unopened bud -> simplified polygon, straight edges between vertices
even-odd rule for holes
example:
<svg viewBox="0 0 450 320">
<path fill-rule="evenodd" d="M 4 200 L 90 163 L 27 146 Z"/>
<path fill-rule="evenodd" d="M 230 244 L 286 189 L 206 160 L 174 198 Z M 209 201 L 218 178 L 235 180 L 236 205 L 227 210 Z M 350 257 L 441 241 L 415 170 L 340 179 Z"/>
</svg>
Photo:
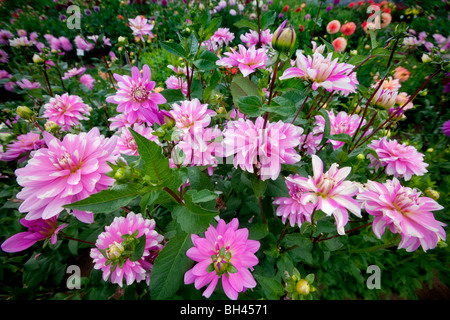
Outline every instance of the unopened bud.
<svg viewBox="0 0 450 320">
<path fill-rule="evenodd" d="M 296 34 L 292 25 L 288 27 L 286 27 L 287 23 L 287 18 L 278 28 L 273 35 L 272 42 L 272 47 L 276 50 L 282 52 L 289 52 L 294 47 L 296 39 Z"/>
<path fill-rule="evenodd" d="M 364 160 L 365 159 L 365 155 L 361 153 L 357 155 L 357 159 L 360 160 Z"/>
<path fill-rule="evenodd" d="M 114 241 L 114 244 L 110 244 L 109 247 L 106 251 L 106 253 L 109 259 L 112 260 L 119 258 L 124 250 L 124 248 L 121 244 Z"/>
<path fill-rule="evenodd" d="M 36 64 L 43 63 L 44 61 L 38 54 L 34 54 L 32 58 L 33 62 Z"/>
<path fill-rule="evenodd" d="M 50 132 L 54 132 L 58 130 L 58 124 L 56 122 L 48 120 L 45 124 L 44 127 L 46 131 Z"/>
<path fill-rule="evenodd" d="M 18 106 L 16 110 L 16 114 L 20 116 L 22 118 L 26 120 L 29 120 L 34 115 L 33 111 L 28 108 L 29 107 L 23 106 Z"/>
<path fill-rule="evenodd" d="M 429 188 L 425 190 L 425 194 L 429 197 L 435 200 L 439 199 L 440 195 L 438 191 L 430 189 L 431 188 Z"/>
<path fill-rule="evenodd" d="M 301 280 L 297 282 L 296 287 L 296 291 L 301 295 L 308 295 L 310 292 L 310 286 L 308 282 L 304 279 L 301 279 Z"/>
</svg>

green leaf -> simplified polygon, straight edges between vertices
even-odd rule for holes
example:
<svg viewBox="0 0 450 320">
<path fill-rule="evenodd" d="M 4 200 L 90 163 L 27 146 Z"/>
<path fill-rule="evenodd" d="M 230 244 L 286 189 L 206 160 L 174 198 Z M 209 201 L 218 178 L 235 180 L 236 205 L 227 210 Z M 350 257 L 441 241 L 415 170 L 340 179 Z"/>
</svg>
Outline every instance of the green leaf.
<svg viewBox="0 0 450 320">
<path fill-rule="evenodd" d="M 145 249 L 146 241 L 146 236 L 145 234 L 143 235 L 137 239 L 138 241 L 138 242 L 131 257 L 130 256 L 130 261 L 137 261 L 142 258 Z"/>
<path fill-rule="evenodd" d="M 218 196 L 218 194 L 214 192 L 207 189 L 204 189 L 199 191 L 195 190 L 192 190 L 191 192 L 192 198 L 192 202 L 197 203 L 207 202 L 213 200 L 215 200 Z"/>
<path fill-rule="evenodd" d="M 164 89 L 166 90 L 161 91 L 161 93 L 167 101 L 167 103 L 173 103 L 185 100 L 186 98 L 180 89 Z"/>
<path fill-rule="evenodd" d="M 251 20 L 246 19 L 242 19 L 234 23 L 234 27 L 235 26 L 238 28 L 248 28 L 252 30 L 258 31 L 258 26 L 256 23 L 249 21 Z"/>
<path fill-rule="evenodd" d="M 206 49 L 204 49 L 198 56 L 198 58 L 193 62 L 196 67 L 201 71 L 209 71 L 217 68 L 218 67 L 216 63 L 218 59 L 218 57 L 212 52 Z"/>
<path fill-rule="evenodd" d="M 186 52 L 184 48 L 179 44 L 174 42 L 159 42 L 160 45 L 168 52 L 180 57 L 185 58 L 186 58 Z"/>
<path fill-rule="evenodd" d="M 105 189 L 82 200 L 63 206 L 64 208 L 95 213 L 109 213 L 129 204 L 132 200 L 136 198 L 141 194 L 142 190 L 140 186 L 133 184 L 118 184 L 109 189 Z"/>
<path fill-rule="evenodd" d="M 258 86 L 253 82 L 247 78 L 245 78 L 241 76 L 237 76 L 233 78 L 230 88 L 231 88 L 231 94 L 233 99 L 233 103 L 239 108 L 239 105 L 238 100 L 240 97 L 253 96 L 260 96 L 260 94 Z"/>
<path fill-rule="evenodd" d="M 190 184 L 191 188 L 197 190 L 202 189 L 206 189 L 212 191 L 214 190 L 214 186 L 207 175 L 197 167 L 188 167 L 188 177 Z"/>
<path fill-rule="evenodd" d="M 138 148 L 138 152 L 144 162 L 142 175 L 148 175 L 151 181 L 161 187 L 167 186 L 172 182 L 174 174 L 172 170 L 169 165 L 169 161 L 162 153 L 162 148 L 155 142 L 149 140 L 132 129 L 130 127 L 130 131 L 134 138 L 136 142 Z"/>
<path fill-rule="evenodd" d="M 326 110 L 322 109 L 319 112 L 319 114 L 323 116 L 325 120 L 324 132 L 323 135 L 320 145 L 324 144 L 329 139 L 331 126 L 329 116 Z"/>
<path fill-rule="evenodd" d="M 238 107 L 241 112 L 251 117 L 256 117 L 262 114 L 264 111 L 262 108 L 262 100 L 260 96 L 244 96 L 238 98 Z"/>
<path fill-rule="evenodd" d="M 339 141 L 344 142 L 349 145 L 352 146 L 353 146 L 352 136 L 348 135 L 350 134 L 343 133 L 339 133 L 341 134 L 330 135 L 329 138 L 331 140 Z"/>
<path fill-rule="evenodd" d="M 183 283 L 184 275 L 187 270 L 192 266 L 194 262 L 186 256 L 186 251 L 192 246 L 191 235 L 177 230 L 176 236 L 170 239 L 158 255 L 154 262 L 150 278 L 150 293 L 153 300 L 164 300 L 172 297 Z"/>
<path fill-rule="evenodd" d="M 301 260 L 308 264 L 312 265 L 313 261 L 312 252 L 313 246 L 310 240 L 304 236 L 300 234 L 287 234 L 283 240 L 287 247 L 298 246 L 288 252 L 293 257 L 294 261 L 297 260 Z"/>
<path fill-rule="evenodd" d="M 217 17 L 213 19 L 212 19 L 206 28 L 202 36 L 202 39 L 205 40 L 209 39 L 215 32 L 219 27 L 222 21 L 222 17 Z"/>
<path fill-rule="evenodd" d="M 269 28 L 275 22 L 277 15 L 278 14 L 274 11 L 267 11 L 261 18 L 261 23 L 260 21 L 261 30 L 265 30 Z"/>
<path fill-rule="evenodd" d="M 261 178 L 255 174 L 254 174 L 246 172 L 244 173 L 248 180 L 250 180 L 254 193 L 256 198 L 259 198 L 264 195 L 265 192 L 267 188 L 269 181 L 270 180 L 261 180 Z"/>
<path fill-rule="evenodd" d="M 268 300 L 279 300 L 280 298 L 284 293 L 284 289 L 281 283 L 278 281 L 272 278 L 267 277 L 256 274 L 254 274 L 255 279 L 257 282 L 261 287 L 265 295 Z"/>
<path fill-rule="evenodd" d="M 264 108 L 265 111 L 272 112 L 276 113 L 282 116 L 287 116 L 287 117 L 295 115 L 296 109 L 294 102 L 282 96 L 276 96 L 276 97 L 272 99 L 271 104 L 270 106 Z"/>
</svg>

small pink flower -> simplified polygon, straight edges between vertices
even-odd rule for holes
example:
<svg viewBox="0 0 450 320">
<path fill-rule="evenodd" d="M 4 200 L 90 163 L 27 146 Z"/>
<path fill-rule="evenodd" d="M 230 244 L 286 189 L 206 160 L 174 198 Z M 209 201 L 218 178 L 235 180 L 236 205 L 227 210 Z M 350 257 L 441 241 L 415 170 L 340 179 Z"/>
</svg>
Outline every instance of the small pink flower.
<svg viewBox="0 0 450 320">
<path fill-rule="evenodd" d="M 197 263 L 194 267 L 186 272 L 184 276 L 184 283 L 189 284 L 194 283 L 196 290 L 208 285 L 206 289 L 203 293 L 204 297 L 209 298 L 214 291 L 220 279 L 224 291 L 228 298 L 232 300 L 237 300 L 240 292 L 244 292 L 249 288 L 254 288 L 257 284 L 250 271 L 259 262 L 255 254 L 259 250 L 260 244 L 258 241 L 248 239 L 248 228 L 238 229 L 239 225 L 239 220 L 235 218 L 227 224 L 220 218 L 216 228 L 209 226 L 204 238 L 194 235 L 191 236 L 194 247 L 187 250 L 186 255 Z"/>
<path fill-rule="evenodd" d="M 0 70 L 0 80 L 4 79 L 8 79 L 12 78 L 12 75 L 5 70 Z"/>
<path fill-rule="evenodd" d="M 41 88 L 41 86 L 39 82 L 31 82 L 31 81 L 27 79 L 23 79 L 21 80 L 16 82 L 16 83 L 20 88 L 26 90 L 24 89 L 30 90 L 34 89 Z"/>
<path fill-rule="evenodd" d="M 9 38 L 10 40 L 13 36 L 13 35 L 10 31 L 2 29 L 1 31 L 0 29 L 0 44 L 7 45 L 9 45 Z"/>
<path fill-rule="evenodd" d="M 187 96 L 187 82 L 183 78 L 173 75 L 172 75 L 168 77 L 165 82 L 167 89 L 180 89 L 184 96 Z"/>
<path fill-rule="evenodd" d="M 8 63 L 9 57 L 9 56 L 4 50 L 0 49 L 0 63 L 6 63 L 4 64 Z"/>
<path fill-rule="evenodd" d="M 268 58 L 266 49 L 264 48 L 256 49 L 256 47 L 251 47 L 247 49 L 242 45 L 238 44 L 239 52 L 230 47 L 231 52 L 224 52 L 225 57 L 220 58 L 216 63 L 217 65 L 222 66 L 228 68 L 238 67 L 244 77 L 245 77 L 252 73 L 257 69 L 264 69 Z"/>
<path fill-rule="evenodd" d="M 27 132 L 29 133 L 17 136 L 17 139 L 6 146 L 6 150 L 4 153 L 2 148 L 0 148 L 0 161 L 11 161 L 15 160 L 19 158 L 18 163 L 22 162 L 27 159 L 27 156 L 20 158 L 18 157 L 21 155 L 38 149 L 44 145 L 44 141 L 40 138 L 40 134 L 32 132 Z"/>
<path fill-rule="evenodd" d="M 445 241 L 446 237 L 446 233 L 443 227 L 445 224 L 439 221 L 435 220 L 432 211 L 445 209 L 431 198 L 421 196 L 421 193 L 414 189 L 407 187 L 403 187 L 397 179 L 393 177 L 393 180 L 388 180 L 383 184 L 373 181 L 368 181 L 365 185 L 365 191 L 358 194 L 357 199 L 361 201 L 364 209 L 371 215 L 375 216 L 372 226 L 375 234 L 380 239 L 382 236 L 387 226 L 391 232 L 401 234 L 402 238 L 398 248 L 403 248 L 410 252 L 414 251 L 421 245 L 424 251 L 435 248 L 439 240 Z"/>
<path fill-rule="evenodd" d="M 212 37 L 217 43 L 220 47 L 221 46 L 224 44 L 228 46 L 231 41 L 235 38 L 234 34 L 229 31 L 229 28 L 218 28 L 218 29 L 214 34 Z"/>
<path fill-rule="evenodd" d="M 416 148 L 405 144 L 401 144 L 396 140 L 389 140 L 385 137 L 380 138 L 382 139 L 374 140 L 367 146 L 374 150 L 375 150 L 379 159 L 378 161 L 373 155 L 369 154 L 368 157 L 371 162 L 370 167 L 377 169 L 380 167 L 385 167 L 386 174 L 399 178 L 404 178 L 406 182 L 414 175 L 420 176 L 429 171 L 425 168 L 429 165 L 423 161 L 424 155 L 418 152 Z"/>
<path fill-rule="evenodd" d="M 139 155 L 137 146 L 136 142 L 134 138 L 129 130 L 129 127 L 125 127 L 121 129 L 119 137 L 115 151 L 115 153 L 120 154 L 131 155 L 135 156 Z M 151 134 L 154 132 L 152 128 L 148 127 L 143 124 L 133 124 L 132 129 L 146 138 L 151 141 L 155 142 L 159 144 L 158 136 Z"/>
<path fill-rule="evenodd" d="M 145 123 L 145 121 L 137 118 L 135 122 L 129 122 L 127 117 L 125 114 L 121 113 L 122 114 L 117 114 L 117 115 L 108 119 L 111 123 L 109 127 L 111 131 L 123 129 L 122 128 L 133 126 L 135 123 L 140 124 Z"/>
<path fill-rule="evenodd" d="M 333 46 L 336 52 L 341 52 L 345 51 L 345 49 L 347 45 L 347 40 L 343 37 L 339 37 L 335 39 L 334 39 L 332 43 Z"/>
<path fill-rule="evenodd" d="M 61 78 L 64 80 L 66 80 L 72 77 L 83 74 L 86 70 L 86 68 L 85 67 L 82 67 L 78 68 L 73 68 L 64 73 L 64 76 Z"/>
<path fill-rule="evenodd" d="M 341 28 L 341 23 L 337 20 L 333 20 L 329 22 L 326 27 L 326 30 L 328 34 L 334 34 L 338 32 Z"/>
<path fill-rule="evenodd" d="M 153 30 L 154 26 L 153 24 L 149 24 L 147 23 L 148 21 L 145 17 L 140 15 L 141 16 L 138 16 L 133 19 L 128 19 L 129 23 L 130 23 L 130 27 L 133 32 L 133 36 L 137 36 L 142 40 L 140 41 L 144 41 L 144 35 L 149 35 L 147 36 L 153 37 L 153 33 L 150 31 Z"/>
<path fill-rule="evenodd" d="M 195 128 L 203 128 L 208 126 L 211 121 L 211 117 L 215 116 L 216 112 L 209 109 L 207 104 L 201 104 L 200 100 L 195 98 L 191 101 L 187 100 L 182 101 L 180 105 L 176 103 L 173 104 L 170 113 L 173 117 L 175 121 L 175 126 L 181 130 L 185 133 L 189 132 L 194 133 L 197 129 Z"/>
<path fill-rule="evenodd" d="M 79 96 L 75 95 L 69 95 L 67 92 L 62 95 L 56 95 L 50 99 L 48 103 L 44 105 L 45 110 L 43 116 L 56 123 L 64 130 L 68 130 L 75 125 L 79 125 L 81 120 L 87 120 L 90 113 L 89 106 L 85 104 Z"/>
<path fill-rule="evenodd" d="M 253 30 L 251 30 L 248 32 L 240 36 L 240 40 L 244 43 L 245 43 L 248 48 L 255 46 L 259 43 L 264 47 L 271 47 L 272 39 L 273 35 L 271 33 L 269 29 L 268 29 L 261 31 L 261 32 L 260 36 L 257 31 Z"/>
<path fill-rule="evenodd" d="M 80 78 L 79 81 L 89 89 L 92 90 L 95 82 L 95 80 L 91 75 L 87 74 L 83 74 Z"/>
<path fill-rule="evenodd" d="M 85 51 L 89 51 L 95 48 L 95 45 L 92 43 L 83 38 L 79 35 L 77 35 L 74 40 L 76 47 L 81 50 Z"/>
<path fill-rule="evenodd" d="M 353 34 L 355 32 L 356 28 L 356 24 L 354 22 L 350 22 L 345 24 L 341 27 L 341 31 L 344 35 L 349 36 Z"/>
</svg>

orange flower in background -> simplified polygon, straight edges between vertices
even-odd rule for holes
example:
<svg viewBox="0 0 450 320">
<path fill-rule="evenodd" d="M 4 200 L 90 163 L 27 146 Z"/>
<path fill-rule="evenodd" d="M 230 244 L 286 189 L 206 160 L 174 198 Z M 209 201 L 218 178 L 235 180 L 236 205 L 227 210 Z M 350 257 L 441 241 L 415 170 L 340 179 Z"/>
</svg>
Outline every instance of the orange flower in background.
<svg viewBox="0 0 450 320">
<path fill-rule="evenodd" d="M 347 45 L 347 41 L 346 39 L 342 37 L 337 37 L 332 43 L 333 46 L 336 52 L 343 52 L 345 49 Z"/>
<path fill-rule="evenodd" d="M 355 32 L 356 28 L 356 24 L 354 22 L 350 22 L 345 24 L 341 27 L 341 31 L 344 35 L 349 36 L 353 34 Z"/>
<path fill-rule="evenodd" d="M 331 34 L 335 34 L 336 33 L 339 31 L 341 27 L 341 23 L 337 20 L 333 20 L 329 22 L 326 28 L 327 33 Z"/>
<path fill-rule="evenodd" d="M 395 69 L 394 78 L 394 79 L 398 79 L 401 82 L 405 82 L 409 77 L 411 73 L 411 72 L 406 69 L 407 68 L 402 67 L 398 67 Z"/>
<path fill-rule="evenodd" d="M 124 20 L 124 17 L 123 16 L 119 14 L 118 16 L 117 14 L 117 18 L 123 20 Z"/>
</svg>

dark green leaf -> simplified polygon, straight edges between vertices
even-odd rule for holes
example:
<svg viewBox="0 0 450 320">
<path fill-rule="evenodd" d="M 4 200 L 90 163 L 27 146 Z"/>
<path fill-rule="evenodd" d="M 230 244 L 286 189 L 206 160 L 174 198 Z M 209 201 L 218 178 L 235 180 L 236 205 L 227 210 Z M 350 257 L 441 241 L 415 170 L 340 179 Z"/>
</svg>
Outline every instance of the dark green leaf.
<svg viewBox="0 0 450 320">
<path fill-rule="evenodd" d="M 256 117 L 262 114 L 264 111 L 262 108 L 262 100 L 260 96 L 244 96 L 238 98 L 238 107 L 241 112 L 251 117 Z"/>
<path fill-rule="evenodd" d="M 253 274 L 257 282 L 261 287 L 265 295 L 268 300 L 279 300 L 282 295 L 284 294 L 284 289 L 282 284 L 278 281 L 276 279 L 263 276 L 257 274 Z"/>
<path fill-rule="evenodd" d="M 138 241 L 137 245 L 135 246 L 134 251 L 131 257 L 130 256 L 130 261 L 137 261 L 142 258 L 145 249 L 146 241 L 146 236 L 145 234 L 143 235 L 137 239 Z"/>
<path fill-rule="evenodd" d="M 174 42 L 159 42 L 160 45 L 168 52 L 180 57 L 185 58 L 186 58 L 186 52 L 184 48 L 179 44 Z"/>
</svg>

